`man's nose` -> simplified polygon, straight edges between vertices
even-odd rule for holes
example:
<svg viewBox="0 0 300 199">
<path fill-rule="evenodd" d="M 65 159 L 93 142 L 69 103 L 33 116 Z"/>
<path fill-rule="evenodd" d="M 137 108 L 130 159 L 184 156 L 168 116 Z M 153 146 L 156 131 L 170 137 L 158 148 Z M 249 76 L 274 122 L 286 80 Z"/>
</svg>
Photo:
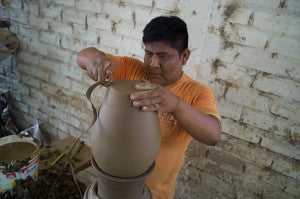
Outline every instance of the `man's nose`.
<svg viewBox="0 0 300 199">
<path fill-rule="evenodd" d="M 160 67 L 159 59 L 158 58 L 156 55 L 153 55 L 150 60 L 150 66 L 153 67 Z"/>
</svg>

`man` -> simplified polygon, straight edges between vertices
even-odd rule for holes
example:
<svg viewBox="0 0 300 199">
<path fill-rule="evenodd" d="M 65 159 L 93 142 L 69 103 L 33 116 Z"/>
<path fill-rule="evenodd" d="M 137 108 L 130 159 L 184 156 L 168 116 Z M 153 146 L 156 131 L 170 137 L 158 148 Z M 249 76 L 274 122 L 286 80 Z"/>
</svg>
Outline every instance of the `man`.
<svg viewBox="0 0 300 199">
<path fill-rule="evenodd" d="M 141 91 L 130 95 L 133 106 L 139 107 L 144 111 L 158 111 L 161 128 L 161 145 L 159 153 L 156 160 L 156 165 L 154 170 L 146 180 L 146 183 L 151 190 L 154 198 L 173 198 L 176 178 L 184 160 L 184 155 L 188 145 L 192 138 L 209 145 L 215 145 L 220 139 L 221 129 L 220 116 L 217 110 L 214 95 L 208 87 L 192 79 L 185 74 L 182 69 L 187 62 L 191 52 L 188 48 L 188 37 L 187 28 L 185 22 L 179 18 L 174 16 L 161 16 L 153 19 L 146 26 L 143 32 L 143 41 L 145 48 L 144 63 L 134 58 L 114 56 L 109 54 L 106 54 L 94 48 L 87 48 L 78 53 L 78 65 L 82 68 L 87 71 L 91 79 L 101 81 L 108 77 L 111 70 L 114 79 L 121 79 L 140 80 L 145 79 L 149 81 L 137 84 L 136 88 Z"/>
</svg>

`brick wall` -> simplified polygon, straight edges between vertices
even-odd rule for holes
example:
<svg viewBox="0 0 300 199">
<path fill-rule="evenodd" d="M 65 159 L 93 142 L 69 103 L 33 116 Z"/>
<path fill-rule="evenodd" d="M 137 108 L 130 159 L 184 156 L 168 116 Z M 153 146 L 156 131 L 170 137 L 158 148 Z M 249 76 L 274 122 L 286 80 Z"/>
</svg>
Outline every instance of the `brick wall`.
<svg viewBox="0 0 300 199">
<path fill-rule="evenodd" d="M 89 125 L 91 114 L 90 107 L 84 95 L 85 91 L 92 82 L 76 65 L 76 53 L 85 47 L 94 46 L 106 52 L 121 55 L 134 56 L 143 59 L 143 50 L 141 39 L 144 26 L 155 16 L 172 14 L 182 17 L 188 24 L 192 54 L 185 71 L 195 79 L 209 85 L 215 93 L 222 118 L 223 133 L 221 143 L 214 147 L 206 146 L 193 141 L 186 154 L 186 161 L 178 179 L 176 194 L 176 198 L 293 198 L 300 197 L 300 127 L 300 69 L 299 65 L 300 5 L 299 0 L 250 0 L 241 1 L 211 0 L 155 0 L 151 1 L 141 0 L 67 0 L 30 0 L 1 0 L 0 17 L 10 19 L 12 23 L 11 30 L 18 35 L 21 46 L 15 58 L 1 63 L 0 76 L 1 89 L 11 89 L 13 96 L 14 114 L 19 120 L 19 125 L 29 127 L 36 116 L 41 123 L 42 129 L 60 138 L 70 135 L 76 136 Z M 94 98 L 101 101 L 104 91 L 99 89 Z M 88 134 L 83 139 L 88 142 Z"/>
</svg>

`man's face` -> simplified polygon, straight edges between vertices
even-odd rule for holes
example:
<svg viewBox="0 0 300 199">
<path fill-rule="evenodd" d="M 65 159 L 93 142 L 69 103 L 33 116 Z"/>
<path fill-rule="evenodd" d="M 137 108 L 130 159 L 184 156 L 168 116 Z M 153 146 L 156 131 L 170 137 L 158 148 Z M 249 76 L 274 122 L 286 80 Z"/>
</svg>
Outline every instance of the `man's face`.
<svg viewBox="0 0 300 199">
<path fill-rule="evenodd" d="M 161 41 L 151 42 L 145 43 L 145 48 L 144 63 L 146 70 L 147 75 L 152 83 L 157 83 L 161 85 L 166 86 L 171 84 L 177 81 L 181 76 L 183 72 L 182 69 L 184 63 L 183 60 L 183 56 L 179 55 L 178 51 L 170 46 L 168 43 Z"/>
</svg>

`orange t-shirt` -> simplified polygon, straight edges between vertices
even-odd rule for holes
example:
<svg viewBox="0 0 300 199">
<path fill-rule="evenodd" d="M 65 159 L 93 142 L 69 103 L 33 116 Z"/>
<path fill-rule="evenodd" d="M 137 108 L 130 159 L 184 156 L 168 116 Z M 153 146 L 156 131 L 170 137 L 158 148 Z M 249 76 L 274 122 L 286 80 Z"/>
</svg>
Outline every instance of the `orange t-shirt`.
<svg viewBox="0 0 300 199">
<path fill-rule="evenodd" d="M 174 195 L 176 178 L 183 164 L 185 152 L 192 138 L 181 126 L 176 120 L 171 113 L 159 113 L 160 124 L 161 128 L 161 143 L 159 152 L 156 161 L 155 167 L 151 174 L 146 179 L 146 183 L 152 193 L 154 199 L 172 199 Z M 180 79 L 179 79 L 174 83 L 165 87 L 174 94 L 178 96 L 200 112 L 214 116 L 220 120 L 220 116 L 217 110 L 215 98 L 211 90 L 206 86 L 192 79 L 185 74 L 183 74 Z M 138 80 L 147 79 L 144 67 L 143 62 L 133 58 L 115 56 L 108 54 L 105 55 L 112 59 L 117 69 L 113 73 L 113 79 L 134 80 Z"/>
</svg>

